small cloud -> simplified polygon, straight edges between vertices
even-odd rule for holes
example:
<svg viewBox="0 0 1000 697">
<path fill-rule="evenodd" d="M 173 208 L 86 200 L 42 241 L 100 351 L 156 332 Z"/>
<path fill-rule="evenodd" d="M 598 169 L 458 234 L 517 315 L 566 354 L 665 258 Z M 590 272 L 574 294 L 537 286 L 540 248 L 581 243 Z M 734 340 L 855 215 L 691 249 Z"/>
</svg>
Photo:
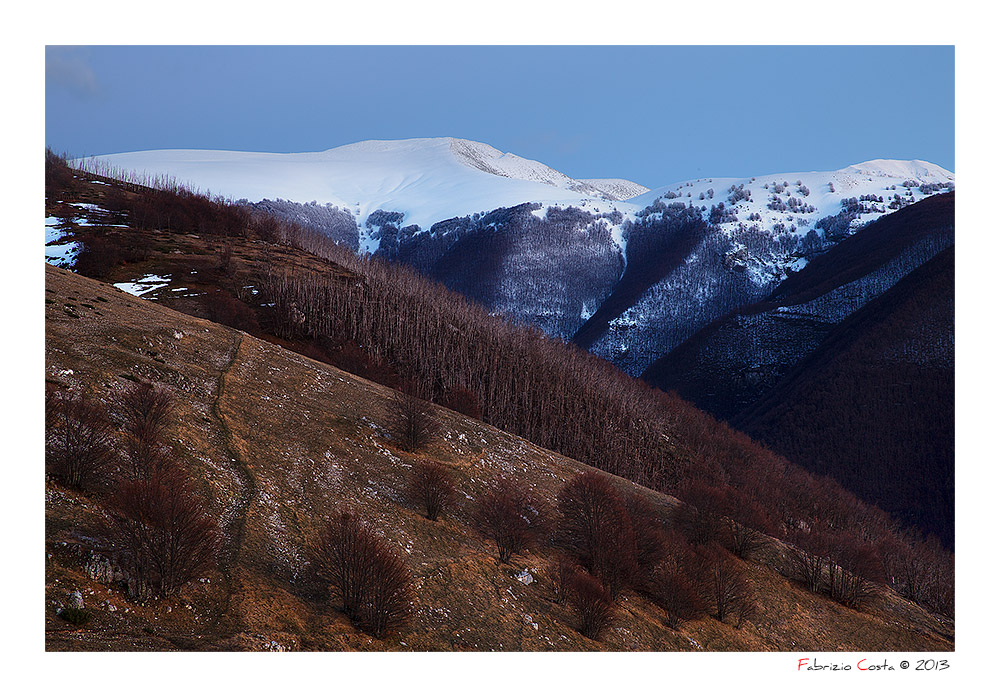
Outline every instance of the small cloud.
<svg viewBox="0 0 1000 697">
<path fill-rule="evenodd" d="M 80 49 L 72 47 L 46 46 L 46 85 L 60 87 L 69 91 L 80 97 L 88 98 L 97 96 L 100 92 L 99 85 L 96 75 L 87 62 L 85 53 Z"/>
</svg>

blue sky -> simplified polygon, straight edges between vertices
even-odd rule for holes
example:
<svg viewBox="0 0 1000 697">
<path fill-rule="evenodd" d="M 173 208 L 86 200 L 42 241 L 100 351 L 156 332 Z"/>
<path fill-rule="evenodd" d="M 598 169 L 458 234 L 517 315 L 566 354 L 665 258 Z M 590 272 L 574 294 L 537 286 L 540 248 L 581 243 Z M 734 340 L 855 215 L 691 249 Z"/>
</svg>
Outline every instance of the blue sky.
<svg viewBox="0 0 1000 697">
<path fill-rule="evenodd" d="M 801 47 L 709 46 L 218 46 L 50 46 L 46 48 L 45 135 L 47 146 L 73 156 L 162 148 L 197 148 L 283 152 L 322 150 L 362 140 L 441 136 L 469 138 L 545 163 L 573 177 L 623 177 L 653 187 L 696 176 L 743 176 L 789 171 L 834 169 L 873 158 L 924 159 L 955 170 L 955 55 L 952 46 L 805 46 Z"/>
</svg>

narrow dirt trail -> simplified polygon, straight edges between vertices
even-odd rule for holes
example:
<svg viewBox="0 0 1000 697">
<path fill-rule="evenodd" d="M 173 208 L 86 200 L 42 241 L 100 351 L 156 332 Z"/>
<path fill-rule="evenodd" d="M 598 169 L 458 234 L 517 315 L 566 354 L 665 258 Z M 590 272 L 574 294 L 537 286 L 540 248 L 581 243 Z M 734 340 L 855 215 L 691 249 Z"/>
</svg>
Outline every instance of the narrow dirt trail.
<svg viewBox="0 0 1000 697">
<path fill-rule="evenodd" d="M 212 625 L 212 633 L 218 636 L 224 619 L 231 611 L 231 602 L 235 587 L 234 572 L 242 547 L 246 523 L 246 516 L 250 506 L 258 493 L 255 478 L 234 446 L 231 430 L 222 412 L 220 404 L 225 393 L 227 376 L 237 362 L 242 348 L 244 335 L 238 332 L 230 359 L 220 372 L 215 398 L 211 409 L 220 433 L 224 450 L 240 484 L 240 492 L 234 503 L 229 521 L 222 532 L 223 542 L 218 559 L 218 569 L 225 579 L 226 591 L 225 599 L 220 606 L 218 615 Z"/>
</svg>

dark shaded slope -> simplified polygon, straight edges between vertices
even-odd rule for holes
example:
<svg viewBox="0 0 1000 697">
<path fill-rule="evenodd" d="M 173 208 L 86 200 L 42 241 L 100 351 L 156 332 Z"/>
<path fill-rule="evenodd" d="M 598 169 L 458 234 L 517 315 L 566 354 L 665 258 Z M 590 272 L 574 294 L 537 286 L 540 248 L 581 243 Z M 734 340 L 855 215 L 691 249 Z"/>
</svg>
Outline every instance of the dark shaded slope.
<svg viewBox="0 0 1000 697">
<path fill-rule="evenodd" d="M 833 327 L 832 323 L 807 316 L 758 313 L 745 308 L 709 324 L 668 354 L 656 361 L 642 376 L 646 382 L 665 391 L 673 391 L 719 418 L 728 421 L 736 414 L 752 405 L 808 352 L 816 347 Z"/>
<path fill-rule="evenodd" d="M 404 263 L 496 313 L 502 313 L 519 323 L 532 324 L 551 335 L 568 339 L 583 321 L 584 317 L 605 299 L 621 275 L 624 259 L 607 226 L 616 221 L 614 216 L 607 220 L 575 208 L 549 208 L 542 219 L 534 213 L 538 204 L 524 204 L 513 208 L 498 209 L 484 215 L 444 221 L 433 226 L 430 232 L 400 237 L 398 244 L 386 246 L 385 227 L 379 256 Z"/>
<path fill-rule="evenodd" d="M 954 247 L 950 248 L 909 275 L 896 286 L 847 319 L 814 351 L 748 410 L 734 418 L 735 425 L 765 442 L 768 446 L 814 472 L 832 476 L 865 499 L 953 545 L 954 531 Z"/>
<path fill-rule="evenodd" d="M 509 255 L 512 243 L 511 236 L 502 231 L 488 228 L 474 230 L 462 237 L 443 253 L 428 270 L 428 275 L 441 282 L 447 287 L 486 307 L 493 307 L 499 300 L 504 258 Z"/>
<path fill-rule="evenodd" d="M 682 208 L 680 212 L 653 222 L 633 226 L 630 230 L 628 242 L 628 264 L 613 291 L 597 310 L 577 331 L 573 338 L 573 343 L 587 350 L 596 340 L 607 332 L 609 323 L 634 304 L 645 291 L 682 263 L 705 234 L 707 225 L 700 216 Z"/>
<path fill-rule="evenodd" d="M 720 418 L 728 420 L 751 406 L 795 365 L 816 348 L 837 325 L 942 250 L 954 244 L 954 193 L 933 197 L 876 221 L 811 262 L 804 270 L 783 282 L 766 301 L 744 307 L 705 326 L 680 346 L 657 360 L 642 376 L 648 383 L 665 390 L 673 390 Z"/>
<path fill-rule="evenodd" d="M 874 272 L 881 266 L 901 254 L 912 244 L 929 235 L 954 231 L 954 216 L 955 194 L 951 192 L 933 196 L 873 222 L 826 253 L 811 261 L 803 271 L 788 278 L 773 292 L 763 305 L 786 305 L 802 303 Z"/>
</svg>

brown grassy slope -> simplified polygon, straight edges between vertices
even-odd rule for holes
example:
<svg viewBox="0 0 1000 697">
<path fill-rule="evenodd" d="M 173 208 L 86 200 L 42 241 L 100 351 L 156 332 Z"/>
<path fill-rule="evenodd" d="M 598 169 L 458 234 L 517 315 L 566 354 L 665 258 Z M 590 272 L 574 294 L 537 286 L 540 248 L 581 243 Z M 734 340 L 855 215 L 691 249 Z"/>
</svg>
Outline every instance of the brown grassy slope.
<svg viewBox="0 0 1000 697">
<path fill-rule="evenodd" d="M 434 408 L 443 425 L 441 438 L 424 453 L 448 466 L 458 479 L 459 501 L 437 522 L 428 521 L 401 493 L 415 457 L 396 448 L 388 431 L 392 391 L 237 331 L 134 298 L 106 285 L 46 266 L 46 380 L 60 385 L 87 389 L 100 398 L 132 379 L 151 379 L 171 389 L 180 410 L 171 437 L 227 534 L 219 569 L 168 600 L 139 605 L 84 572 L 87 551 L 97 530 L 99 495 L 79 495 L 50 483 L 46 485 L 46 645 L 49 650 L 275 649 L 380 650 L 951 650 L 950 629 L 912 604 L 889 593 L 865 614 L 849 610 L 808 592 L 762 563 L 749 565 L 764 612 L 739 630 L 706 617 L 670 631 L 657 607 L 629 591 L 602 645 L 580 636 L 570 610 L 555 603 L 550 566 L 556 552 L 546 546 L 501 566 L 491 545 L 468 525 L 473 502 L 489 479 L 502 472 L 516 475 L 551 502 L 562 483 L 585 466 L 454 412 Z M 376 525 L 400 551 L 418 582 L 416 614 L 409 628 L 376 641 L 353 629 L 345 617 L 308 592 L 302 578 L 304 544 L 336 505 L 355 508 Z M 59 620 L 54 611 L 72 589 L 81 590 L 94 619 L 81 629 Z M 665 510 L 675 503 L 667 496 L 641 490 Z M 527 567 L 537 580 L 525 586 L 513 577 Z"/>
<path fill-rule="evenodd" d="M 144 297 L 189 314 L 210 318 L 221 309 L 220 298 L 232 300 L 241 297 L 253 303 L 250 289 L 245 286 L 268 267 L 280 268 L 290 274 L 316 274 L 350 279 L 352 275 L 340 266 L 286 244 L 271 244 L 255 239 L 222 235 L 217 232 L 169 231 L 134 227 L 127 217 L 103 211 L 123 199 L 141 200 L 145 194 L 126 189 L 117 181 L 68 170 L 71 182 L 46 198 L 45 215 L 61 219 L 57 226 L 65 235 L 64 241 L 88 242 L 96 239 L 106 241 L 119 251 L 143 249 L 139 259 L 122 259 L 97 277 L 110 283 L 129 282 L 150 274 L 166 278 L 166 286 L 144 293 Z M 84 210 L 81 206 L 97 206 L 98 210 Z M 222 269 L 223 257 L 228 254 L 227 266 Z"/>
</svg>

